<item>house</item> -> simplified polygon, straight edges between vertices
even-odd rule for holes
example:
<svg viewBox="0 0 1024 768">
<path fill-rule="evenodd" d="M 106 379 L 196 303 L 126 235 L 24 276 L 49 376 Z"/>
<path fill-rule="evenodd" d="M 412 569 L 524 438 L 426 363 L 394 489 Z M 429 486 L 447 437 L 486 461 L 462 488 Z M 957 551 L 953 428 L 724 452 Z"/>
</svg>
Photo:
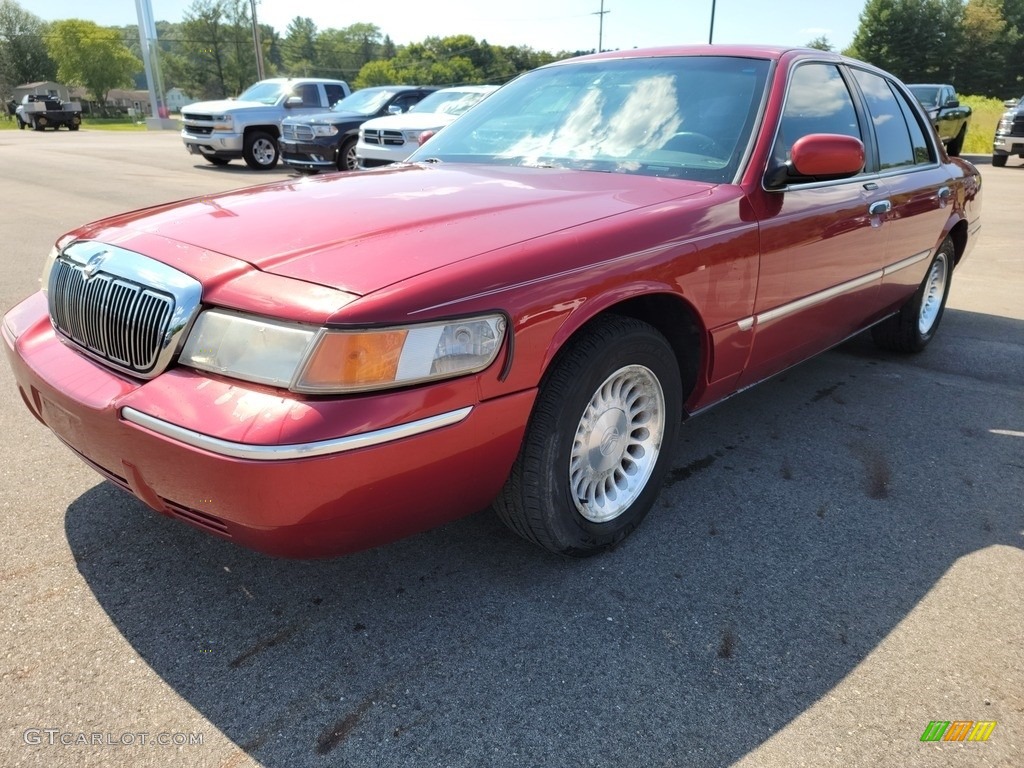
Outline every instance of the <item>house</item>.
<svg viewBox="0 0 1024 768">
<path fill-rule="evenodd" d="M 180 88 L 175 87 L 168 90 L 165 96 L 165 105 L 169 112 L 180 112 L 180 110 L 196 101 L 190 97 Z"/>
<path fill-rule="evenodd" d="M 20 103 L 22 99 L 25 95 L 37 95 L 52 96 L 58 98 L 62 101 L 66 101 L 70 100 L 69 89 L 65 86 L 53 81 L 41 81 L 37 82 L 27 83 L 18 86 L 13 89 L 13 97 L 16 102 Z"/>
<path fill-rule="evenodd" d="M 148 90 L 136 89 L 111 89 L 107 94 L 105 109 L 107 113 L 126 114 L 132 114 L 142 119 L 151 114 L 150 100 Z M 90 98 L 86 89 L 78 87 L 71 90 L 72 97 L 81 102 L 84 108 L 88 103 L 87 112 L 93 112 L 97 110 L 99 106 Z"/>
</svg>

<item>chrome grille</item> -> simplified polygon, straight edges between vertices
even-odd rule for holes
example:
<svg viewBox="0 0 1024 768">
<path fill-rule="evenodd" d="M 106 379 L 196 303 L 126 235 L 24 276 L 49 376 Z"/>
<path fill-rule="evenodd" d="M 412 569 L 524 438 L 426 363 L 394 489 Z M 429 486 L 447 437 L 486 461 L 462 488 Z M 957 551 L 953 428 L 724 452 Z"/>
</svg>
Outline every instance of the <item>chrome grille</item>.
<svg viewBox="0 0 1024 768">
<path fill-rule="evenodd" d="M 313 132 L 311 127 L 306 125 L 297 125 L 284 123 L 282 127 L 283 138 L 294 140 L 311 140 L 313 137 Z"/>
<path fill-rule="evenodd" d="M 404 136 L 400 131 L 390 130 L 383 130 L 365 129 L 363 132 L 363 138 L 366 144 L 379 146 L 383 145 L 390 146 L 401 146 L 404 142 Z"/>
<path fill-rule="evenodd" d="M 62 260 L 56 260 L 51 277 L 49 295 L 51 319 L 56 329 L 71 340 L 95 355 L 117 366 L 139 374 L 149 373 L 154 367 L 161 352 L 174 309 L 174 299 L 168 295 L 124 279 L 103 273 L 88 277 L 82 269 Z"/>
</svg>

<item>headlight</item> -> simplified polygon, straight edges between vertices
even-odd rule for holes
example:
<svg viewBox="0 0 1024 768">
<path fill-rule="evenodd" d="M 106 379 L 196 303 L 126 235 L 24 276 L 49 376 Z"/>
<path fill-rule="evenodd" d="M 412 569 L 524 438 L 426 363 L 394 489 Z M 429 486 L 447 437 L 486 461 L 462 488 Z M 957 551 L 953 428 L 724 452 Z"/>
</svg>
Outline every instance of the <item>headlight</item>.
<svg viewBox="0 0 1024 768">
<path fill-rule="evenodd" d="M 410 130 L 406 131 L 402 131 L 405 141 L 414 143 L 418 142 L 420 137 L 424 130 Z"/>
<path fill-rule="evenodd" d="M 216 115 L 211 117 L 213 122 L 212 126 L 212 130 L 229 131 L 233 130 L 233 115 Z"/>
<path fill-rule="evenodd" d="M 383 389 L 454 377 L 484 370 L 493 362 L 501 346 L 506 328 L 505 318 L 499 314 L 430 324 L 359 331 L 323 330 L 292 389 L 309 393 L 335 393 Z"/>
<path fill-rule="evenodd" d="M 54 245 L 51 249 L 45 260 L 43 270 L 41 277 L 41 290 L 44 294 L 48 294 L 50 276 L 59 254 L 58 248 Z"/>
<path fill-rule="evenodd" d="M 248 316 L 223 310 L 209 310 L 201 314 L 189 334 L 179 361 L 193 367 L 242 379 L 282 387 L 288 387 L 311 342 L 317 334 L 317 329 Z"/>
<path fill-rule="evenodd" d="M 334 125 L 313 125 L 312 127 L 313 135 L 320 137 L 337 135 L 339 129 Z"/>
<path fill-rule="evenodd" d="M 185 344 L 180 359 L 182 364 L 232 377 L 312 394 L 356 392 L 403 386 L 475 373 L 489 366 L 498 354 L 507 328 L 504 316 L 496 315 L 382 329 L 350 331 L 308 327 L 259 318 L 225 310 L 208 310 L 200 315 Z"/>
</svg>

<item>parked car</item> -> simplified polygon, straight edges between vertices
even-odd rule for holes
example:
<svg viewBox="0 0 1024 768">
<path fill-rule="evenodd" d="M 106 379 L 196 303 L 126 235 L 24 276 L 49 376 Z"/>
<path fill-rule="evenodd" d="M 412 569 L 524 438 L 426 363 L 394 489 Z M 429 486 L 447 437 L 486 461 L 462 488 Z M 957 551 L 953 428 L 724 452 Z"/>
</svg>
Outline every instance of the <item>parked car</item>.
<svg viewBox="0 0 1024 768">
<path fill-rule="evenodd" d="M 358 143 L 355 150 L 359 167 L 364 169 L 404 161 L 419 145 L 424 138 L 434 134 L 495 90 L 497 86 L 482 85 L 453 87 L 440 90 L 426 98 L 403 115 L 390 115 L 365 122 L 360 130 Z"/>
<path fill-rule="evenodd" d="M 5 314 L 2 334 L 21 398 L 32 413 L 88 464 L 155 510 L 247 547 L 283 556 L 326 556 L 374 546 L 494 505 L 500 518 L 520 535 L 554 552 L 585 556 L 612 546 L 636 528 L 656 500 L 684 419 L 869 327 L 878 346 L 902 352 L 922 351 L 938 330 L 952 277 L 978 238 L 982 185 L 972 164 L 943 154 L 918 102 L 895 77 L 864 63 L 817 50 L 715 45 L 610 52 L 557 62 L 518 77 L 446 128 L 399 166 L 281 182 L 134 211 L 87 225 L 59 238 L 46 263 L 41 289 Z"/>
<path fill-rule="evenodd" d="M 322 170 L 354 170 L 358 167 L 355 149 L 360 126 L 371 118 L 404 113 L 438 88 L 429 86 L 399 86 L 366 87 L 335 103 L 330 112 L 286 118 L 282 124 L 282 137 L 279 143 L 284 163 L 304 173 L 315 173 Z"/>
<path fill-rule="evenodd" d="M 274 78 L 258 82 L 234 99 L 193 103 L 182 111 L 182 140 L 190 154 L 198 154 L 213 165 L 222 166 L 234 159 L 243 159 L 248 167 L 257 170 L 269 170 L 276 167 L 279 157 L 280 124 L 287 115 L 322 112 L 350 94 L 349 86 L 344 81 L 312 78 Z"/>
<path fill-rule="evenodd" d="M 38 131 L 42 131 L 49 127 L 58 130 L 61 126 L 65 126 L 72 131 L 78 131 L 81 124 L 82 110 L 79 102 L 65 102 L 56 97 L 50 96 L 28 94 L 22 97 L 22 102 L 15 108 L 15 116 L 19 129 L 30 127 Z"/>
<path fill-rule="evenodd" d="M 1008 109 L 1002 116 L 997 126 L 993 142 L 993 151 L 992 164 L 996 167 L 1004 167 L 1007 163 L 1009 156 L 1014 154 L 1024 159 L 1024 97 L 1018 100 L 1011 100 L 1003 103 Z"/>
<path fill-rule="evenodd" d="M 970 107 L 961 103 L 952 85 L 944 84 L 909 84 L 908 87 L 925 108 L 938 136 L 945 146 L 950 156 L 960 156 L 973 112 Z"/>
</svg>

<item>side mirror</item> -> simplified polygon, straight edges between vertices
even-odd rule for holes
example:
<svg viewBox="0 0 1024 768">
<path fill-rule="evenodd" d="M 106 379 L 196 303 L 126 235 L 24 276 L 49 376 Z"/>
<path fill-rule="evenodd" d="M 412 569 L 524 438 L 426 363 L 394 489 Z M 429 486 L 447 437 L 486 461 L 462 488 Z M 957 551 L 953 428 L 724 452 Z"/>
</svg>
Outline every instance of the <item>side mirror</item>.
<svg viewBox="0 0 1024 768">
<path fill-rule="evenodd" d="M 391 104 L 387 110 L 390 115 L 402 114 L 404 111 L 400 105 L 396 104 Z"/>
<path fill-rule="evenodd" d="M 792 182 L 806 182 L 836 180 L 856 175 L 863 169 L 865 161 L 865 148 L 860 140 L 849 136 L 830 134 L 809 134 L 797 140 L 791 148 L 790 160 L 769 168 L 764 180 L 766 189 L 779 189 Z"/>
<path fill-rule="evenodd" d="M 960 101 L 956 98 L 952 98 L 947 101 L 945 106 L 953 108 L 958 108 L 960 105 Z"/>
<path fill-rule="evenodd" d="M 303 99 L 299 96 L 289 96 L 285 102 L 284 106 L 287 108 L 294 108 L 303 106 Z"/>
</svg>

